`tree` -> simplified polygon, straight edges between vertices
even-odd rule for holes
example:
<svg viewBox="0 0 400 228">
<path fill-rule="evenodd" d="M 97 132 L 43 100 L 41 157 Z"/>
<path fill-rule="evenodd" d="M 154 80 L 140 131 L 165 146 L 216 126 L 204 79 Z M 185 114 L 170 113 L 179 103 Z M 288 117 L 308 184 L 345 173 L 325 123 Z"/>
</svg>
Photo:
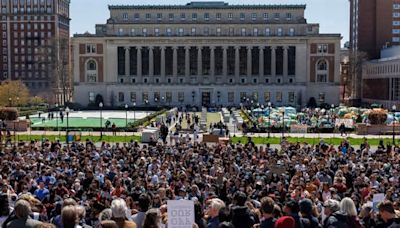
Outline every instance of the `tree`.
<svg viewBox="0 0 400 228">
<path fill-rule="evenodd" d="M 368 60 L 368 54 L 365 52 L 360 51 L 356 50 L 350 50 L 349 53 L 349 62 L 350 68 L 349 66 L 350 71 L 351 85 L 351 96 L 352 100 L 357 102 L 361 100 L 361 95 L 362 75 L 362 65 L 364 61 Z"/>
<path fill-rule="evenodd" d="M 29 99 L 29 91 L 25 84 L 20 81 L 14 81 L 6 80 L 8 81 L 3 81 L 0 86 L 0 106 L 15 106 L 26 105 Z"/>
<path fill-rule="evenodd" d="M 316 108 L 317 107 L 317 103 L 315 98 L 314 97 L 310 97 L 308 102 L 307 105 L 308 108 Z"/>
<path fill-rule="evenodd" d="M 31 98 L 29 102 L 31 105 L 36 105 L 36 106 L 40 104 L 45 103 L 45 101 L 42 97 L 36 96 L 35 96 Z"/>
<path fill-rule="evenodd" d="M 98 107 L 100 103 L 104 103 L 102 95 L 98 94 L 97 94 L 95 98 L 95 103 L 97 107 Z"/>
</svg>

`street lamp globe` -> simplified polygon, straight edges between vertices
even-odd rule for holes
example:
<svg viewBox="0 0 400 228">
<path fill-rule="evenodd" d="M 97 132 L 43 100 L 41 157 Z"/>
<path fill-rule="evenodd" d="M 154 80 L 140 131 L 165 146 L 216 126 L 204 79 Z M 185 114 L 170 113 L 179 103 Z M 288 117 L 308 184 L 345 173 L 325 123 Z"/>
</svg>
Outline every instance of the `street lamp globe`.
<svg viewBox="0 0 400 228">
<path fill-rule="evenodd" d="M 133 106 L 136 106 L 136 102 L 133 102 Z"/>
<path fill-rule="evenodd" d="M 128 109 L 128 104 L 125 104 L 125 109 Z"/>
<path fill-rule="evenodd" d="M 268 107 L 271 107 L 271 102 L 269 102 L 267 103 Z"/>
<path fill-rule="evenodd" d="M 68 106 L 67 106 L 65 110 L 66 113 L 69 114 L 70 110 Z"/>
<path fill-rule="evenodd" d="M 393 111 L 396 111 L 397 108 L 396 105 L 393 105 L 392 108 Z"/>
<path fill-rule="evenodd" d="M 101 108 L 103 107 L 103 103 L 101 101 L 99 104 L 100 109 Z"/>
</svg>

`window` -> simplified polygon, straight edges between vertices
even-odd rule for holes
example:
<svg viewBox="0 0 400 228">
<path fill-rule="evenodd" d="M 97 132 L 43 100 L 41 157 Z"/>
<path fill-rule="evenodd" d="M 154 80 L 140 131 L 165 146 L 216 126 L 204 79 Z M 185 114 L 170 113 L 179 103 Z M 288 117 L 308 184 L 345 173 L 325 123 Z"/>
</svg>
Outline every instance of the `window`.
<svg viewBox="0 0 400 228">
<path fill-rule="evenodd" d="M 325 93 L 320 93 L 319 95 L 319 99 L 320 103 L 324 103 L 325 101 Z"/>
<path fill-rule="evenodd" d="M 124 93 L 123 92 L 119 92 L 118 95 L 118 101 L 120 102 L 124 102 Z"/>
<path fill-rule="evenodd" d="M 137 20 L 141 19 L 140 18 L 140 14 L 139 13 L 135 13 L 134 15 L 134 19 Z"/>
<path fill-rule="evenodd" d="M 131 35 L 134 36 L 135 34 L 135 29 L 133 27 L 131 30 Z"/>
<path fill-rule="evenodd" d="M 128 20 L 128 13 L 123 13 L 122 17 L 124 21 L 125 19 L 125 21 Z"/>
<path fill-rule="evenodd" d="M 151 14 L 150 13 L 146 13 L 146 17 L 145 15 L 146 19 L 146 20 L 150 20 L 151 18 Z"/>
<path fill-rule="evenodd" d="M 195 20 L 193 21 L 197 20 L 197 13 L 192 13 L 192 20 Z"/>
<path fill-rule="evenodd" d="M 89 60 L 87 64 L 87 70 L 96 70 L 97 69 L 96 62 L 93 60 Z"/>
<path fill-rule="evenodd" d="M 167 36 L 171 36 L 172 31 L 171 28 L 167 28 L 167 32 L 166 30 L 167 34 Z"/>
<path fill-rule="evenodd" d="M 95 102 L 95 93 L 93 92 L 89 92 L 89 102 L 91 103 Z"/>
<path fill-rule="evenodd" d="M 179 28 L 178 30 L 179 36 L 183 36 L 184 34 L 184 29 L 183 28 Z"/>
<path fill-rule="evenodd" d="M 246 101 L 247 97 L 246 92 L 240 92 L 240 99 L 242 102 Z"/>
<path fill-rule="evenodd" d="M 283 31 L 282 28 L 278 28 L 277 33 L 278 36 L 282 36 L 283 35 Z"/>
<path fill-rule="evenodd" d="M 86 47 L 86 53 L 96 53 L 96 45 L 94 44 L 87 44 Z"/>
<path fill-rule="evenodd" d="M 184 102 L 184 92 L 178 92 L 178 101 L 180 102 Z"/>
<path fill-rule="evenodd" d="M 228 101 L 229 103 L 233 103 L 234 101 L 234 92 L 228 92 Z"/>
<path fill-rule="evenodd" d="M 400 12 L 394 12 L 393 14 L 393 18 L 399 18 L 400 16 Z"/>
<path fill-rule="evenodd" d="M 393 21 L 393 26 L 400 26 L 400 21 Z"/>
<path fill-rule="evenodd" d="M 155 36 L 159 36 L 159 28 L 155 28 L 154 31 Z"/>
<path fill-rule="evenodd" d="M 246 36 L 246 28 L 242 28 L 241 30 L 241 34 L 242 36 Z"/>
<path fill-rule="evenodd" d="M 245 20 L 245 13 L 240 13 L 240 20 Z"/>
<path fill-rule="evenodd" d="M 393 37 L 392 41 L 395 42 L 400 42 L 400 37 Z"/>
<path fill-rule="evenodd" d="M 209 13 L 204 13 L 204 19 L 208 21 L 209 19 Z"/>
<path fill-rule="evenodd" d="M 393 3 L 393 9 L 400 9 L 400 4 L 399 3 L 395 3 L 394 5 Z"/>
<path fill-rule="evenodd" d="M 146 104 L 147 104 L 149 100 L 148 99 L 148 93 L 147 92 L 143 92 L 142 95 L 142 102 Z"/>
<path fill-rule="evenodd" d="M 233 14 L 232 13 L 228 13 L 228 20 L 232 20 L 233 18 Z"/>
<path fill-rule="evenodd" d="M 288 92 L 288 98 L 290 103 L 293 103 L 295 100 L 295 96 L 294 92 Z"/>
<path fill-rule="evenodd" d="M 264 20 L 268 20 L 268 13 L 264 13 L 263 16 Z"/>
<path fill-rule="evenodd" d="M 217 28 L 216 31 L 217 36 L 220 36 L 221 34 L 221 28 Z"/>
<path fill-rule="evenodd" d="M 194 35 L 196 34 L 196 28 L 192 28 L 191 30 L 191 34 Z"/>
<path fill-rule="evenodd" d="M 316 47 L 318 48 L 318 53 L 327 53 L 328 51 L 328 45 L 326 44 L 320 44 Z"/>
<path fill-rule="evenodd" d="M 216 18 L 217 20 L 221 20 L 221 13 L 216 13 Z"/>
<path fill-rule="evenodd" d="M 400 33 L 400 29 L 393 29 L 392 32 L 394 34 L 399 34 Z"/>
<path fill-rule="evenodd" d="M 280 13 L 275 13 L 274 15 L 274 19 L 277 20 L 281 19 L 280 18 Z"/>
<path fill-rule="evenodd" d="M 289 34 L 290 36 L 294 36 L 295 32 L 295 29 L 294 28 L 290 28 L 289 30 Z"/>
<path fill-rule="evenodd" d="M 256 84 L 257 84 L 257 78 L 253 78 L 253 83 Z"/>
<path fill-rule="evenodd" d="M 253 13 L 252 12 L 251 17 L 253 21 L 257 19 L 257 14 L 256 13 Z"/>
<path fill-rule="evenodd" d="M 174 14 L 173 13 L 169 13 L 168 17 L 170 21 L 174 20 Z"/>
<path fill-rule="evenodd" d="M 241 83 L 244 84 L 246 82 L 244 78 L 241 78 Z"/>
<path fill-rule="evenodd" d="M 292 14 L 290 13 L 286 13 L 286 18 L 287 20 L 291 20 L 292 18 Z"/>
<path fill-rule="evenodd" d="M 276 92 L 276 102 L 282 102 L 282 92 Z"/>
<path fill-rule="evenodd" d="M 185 13 L 181 13 L 181 17 L 180 15 L 181 20 L 185 20 L 186 18 L 186 14 Z"/>
<path fill-rule="evenodd" d="M 162 20 L 162 13 L 157 13 L 157 19 L 158 21 Z"/>
<path fill-rule="evenodd" d="M 143 28 L 142 31 L 143 36 L 146 36 L 147 34 L 147 28 Z"/>
<path fill-rule="evenodd" d="M 234 29 L 235 28 L 231 27 L 229 29 L 229 35 L 232 36 L 234 35 Z"/>
<path fill-rule="evenodd" d="M 328 78 L 328 68 L 326 60 L 322 59 L 317 62 L 317 82 L 324 83 L 326 83 Z"/>
<path fill-rule="evenodd" d="M 264 100 L 265 102 L 269 102 L 270 100 L 270 92 L 264 92 Z"/>
<path fill-rule="evenodd" d="M 253 28 L 253 36 L 258 36 L 258 28 Z"/>
</svg>

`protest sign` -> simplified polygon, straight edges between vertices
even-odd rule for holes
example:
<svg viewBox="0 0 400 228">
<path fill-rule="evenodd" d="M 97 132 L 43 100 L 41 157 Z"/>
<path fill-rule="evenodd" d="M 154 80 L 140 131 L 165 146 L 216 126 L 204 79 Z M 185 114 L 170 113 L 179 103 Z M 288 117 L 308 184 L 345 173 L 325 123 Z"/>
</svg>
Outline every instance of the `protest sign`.
<svg viewBox="0 0 400 228">
<path fill-rule="evenodd" d="M 185 200 L 169 200 L 168 202 L 167 200 L 168 222 L 168 228 L 192 228 L 194 223 L 194 203 L 193 201 Z"/>
</svg>

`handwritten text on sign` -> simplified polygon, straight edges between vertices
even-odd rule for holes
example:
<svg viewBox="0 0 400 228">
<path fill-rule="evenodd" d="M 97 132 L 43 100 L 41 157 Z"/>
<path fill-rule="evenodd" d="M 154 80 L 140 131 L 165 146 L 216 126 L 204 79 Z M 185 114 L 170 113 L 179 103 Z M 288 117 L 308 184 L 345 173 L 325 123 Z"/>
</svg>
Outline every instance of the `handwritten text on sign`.
<svg viewBox="0 0 400 228">
<path fill-rule="evenodd" d="M 170 200 L 167 202 L 168 220 L 168 228 L 192 228 L 194 223 L 194 203 L 193 201 L 185 200 Z"/>
</svg>

